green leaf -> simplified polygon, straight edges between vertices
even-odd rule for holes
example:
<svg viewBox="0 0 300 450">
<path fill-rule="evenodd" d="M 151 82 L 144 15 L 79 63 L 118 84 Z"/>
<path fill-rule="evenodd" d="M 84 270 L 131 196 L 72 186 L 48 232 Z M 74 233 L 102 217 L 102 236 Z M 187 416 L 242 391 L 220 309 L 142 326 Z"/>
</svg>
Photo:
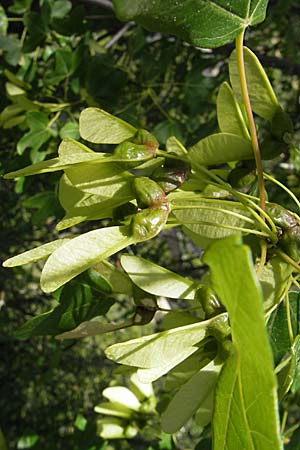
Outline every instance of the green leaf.
<svg viewBox="0 0 300 450">
<path fill-rule="evenodd" d="M 14 334 L 16 338 L 24 340 L 34 336 L 56 335 L 63 332 L 70 330 L 77 326 L 82 322 L 97 316 L 105 315 L 114 302 L 112 299 L 99 299 L 99 290 L 93 285 L 88 285 L 85 280 L 79 278 L 64 287 L 61 293 L 58 305 L 51 310 L 45 313 L 31 319 L 21 326 Z"/>
<path fill-rule="evenodd" d="M 61 163 L 59 158 L 54 158 L 48 160 L 39 162 L 18 170 L 5 174 L 4 178 L 9 179 L 24 176 L 28 176 L 37 174 L 41 173 L 52 172 L 60 170 L 64 170 L 65 168 L 70 166 L 70 164 L 66 165 Z"/>
<path fill-rule="evenodd" d="M 289 358 L 289 363 L 284 366 L 277 376 L 278 378 L 278 392 L 279 400 L 282 400 L 284 397 L 297 382 L 297 378 L 299 370 L 300 352 L 300 336 L 298 335 L 295 339 L 290 349 L 289 354 L 286 355 L 286 358 Z"/>
<path fill-rule="evenodd" d="M 17 442 L 17 449 L 28 449 L 34 447 L 34 446 L 39 440 L 39 436 L 36 434 L 27 434 L 20 437 Z"/>
<path fill-rule="evenodd" d="M 233 41 L 248 25 L 253 25 L 262 22 L 265 16 L 268 0 L 236 0 L 228 2 L 221 0 L 193 0 L 186 2 L 186 0 L 179 0 L 175 2 L 172 0 L 158 0 L 150 2 L 147 0 L 113 0 L 117 15 L 120 20 L 127 21 L 133 20 L 151 31 L 157 31 L 176 35 L 196 46 L 208 48 L 217 47 Z"/>
<path fill-rule="evenodd" d="M 61 246 L 70 241 L 70 238 L 62 238 L 64 239 L 59 239 L 42 245 L 38 247 L 28 251 L 22 253 L 6 260 L 3 264 L 4 267 L 13 267 L 35 262 L 41 259 L 47 258 L 47 257 Z"/>
<path fill-rule="evenodd" d="M 132 325 L 132 320 L 118 324 L 104 322 L 96 318 L 95 319 L 84 321 L 75 328 L 70 331 L 64 332 L 56 336 L 56 339 L 62 340 L 69 339 L 80 339 L 93 336 L 96 336 L 107 333 L 117 331 Z"/>
<path fill-rule="evenodd" d="M 110 163 L 101 162 L 100 164 L 80 163 L 82 164 L 71 167 L 65 169 L 65 174 L 72 184 L 78 189 L 88 193 L 95 194 L 102 197 L 103 200 L 118 197 L 125 199 L 125 202 L 133 198 L 131 183 L 133 177 L 130 173 L 126 172 L 122 166 L 115 163 L 108 162 Z"/>
<path fill-rule="evenodd" d="M 108 227 L 91 231 L 83 234 L 66 243 L 56 250 L 52 254 L 44 266 L 41 277 L 41 287 L 43 291 L 48 293 L 54 291 L 67 282 L 76 276 L 94 265 L 133 243 L 132 239 L 128 235 L 128 231 L 127 227 Z"/>
<path fill-rule="evenodd" d="M 192 416 L 211 395 L 211 391 L 213 391 L 222 365 L 216 365 L 214 361 L 212 361 L 189 379 L 189 381 L 182 386 L 172 399 L 167 408 L 162 415 L 162 419 L 161 423 L 163 431 L 172 434 L 178 431 Z"/>
<path fill-rule="evenodd" d="M 227 318 L 225 313 L 207 321 L 201 322 L 172 329 L 113 345 L 107 348 L 105 352 L 107 357 L 119 363 L 137 367 L 139 366 L 138 375 L 141 382 L 149 383 L 159 378 L 197 351 L 197 344 L 207 336 L 208 331 L 215 321 L 221 318 Z"/>
<path fill-rule="evenodd" d="M 100 161 L 107 157 L 107 153 L 101 153 L 95 152 L 90 149 L 86 146 L 82 144 L 71 138 L 64 138 L 59 147 L 58 151 L 59 159 L 62 164 L 74 164 L 87 162 Z"/>
<path fill-rule="evenodd" d="M 118 144 L 132 137 L 138 131 L 134 127 L 122 120 L 98 108 L 91 107 L 82 111 L 80 116 L 79 127 L 81 137 L 86 140 L 93 143 L 97 143 Z"/>
<path fill-rule="evenodd" d="M 293 268 L 279 257 L 272 257 L 268 262 L 262 269 L 259 275 L 259 279 L 262 288 L 264 300 L 264 306 L 265 310 L 269 310 L 275 305 L 280 303 L 290 283 L 290 278 L 293 272 Z"/>
<path fill-rule="evenodd" d="M 278 110 L 281 109 L 275 94 L 268 78 L 263 68 L 255 54 L 251 50 L 244 46 L 244 56 L 246 76 L 249 94 L 253 111 L 261 117 L 271 121 Z M 236 60 L 236 51 L 234 50 L 231 55 L 229 61 L 229 69 L 231 85 L 232 85 L 234 93 L 240 103 L 242 100 L 242 96 L 238 68 Z"/>
<path fill-rule="evenodd" d="M 240 236 L 232 236 L 213 243 L 204 255 L 203 262 L 210 266 L 212 286 L 222 303 L 228 311 L 234 348 L 233 353 L 227 360 L 222 370 L 217 386 L 213 424 L 214 432 L 214 449 L 219 450 L 227 449 L 232 450 L 238 447 L 249 450 L 260 449 L 269 450 L 282 449 L 282 445 L 278 420 L 276 388 L 276 381 L 273 369 L 272 355 L 264 320 L 262 296 L 251 259 L 250 249 L 243 244 Z"/>
<path fill-rule="evenodd" d="M 185 157 L 188 153 L 188 152 L 181 142 L 174 136 L 172 136 L 168 138 L 166 142 L 166 148 L 167 152 L 175 154 L 179 156 L 183 156 Z"/>
<path fill-rule="evenodd" d="M 104 402 L 106 403 L 101 403 L 97 405 L 94 409 L 95 413 L 106 415 L 128 419 L 130 419 L 133 413 L 133 411 L 129 408 L 122 405 L 116 402 Z"/>
<path fill-rule="evenodd" d="M 4 435 L 0 427 L 0 450 L 8 450 Z"/>
<path fill-rule="evenodd" d="M 180 139 L 178 140 L 183 140 L 183 134 L 181 129 L 180 124 L 173 121 L 166 120 L 166 121 L 161 122 L 157 125 L 154 127 L 153 132 L 159 141 L 160 143 L 165 144 L 167 144 L 166 143 L 170 137 L 174 137 Z"/>
<path fill-rule="evenodd" d="M 179 299 L 194 299 L 196 292 L 199 287 L 198 284 L 191 280 L 185 278 L 158 265 L 139 257 L 127 255 L 122 255 L 121 261 L 122 266 L 136 286 L 153 295 L 162 296 Z"/>
<path fill-rule="evenodd" d="M 193 202 L 191 196 L 184 201 L 179 199 L 172 202 L 172 212 L 180 224 L 184 225 L 185 229 L 189 230 L 194 234 L 198 235 L 202 239 L 219 239 L 230 235 L 235 234 L 239 231 L 247 230 L 255 228 L 255 223 L 251 216 L 250 212 L 240 203 L 231 201 L 215 199 L 206 199 L 195 195 Z"/>
<path fill-rule="evenodd" d="M 51 9 L 51 17 L 52 19 L 56 19 L 58 18 L 63 19 L 68 13 L 72 8 L 72 4 L 70 1 L 66 0 L 58 0 L 54 1 L 52 6 Z"/>
<path fill-rule="evenodd" d="M 244 138 L 250 139 L 250 135 L 241 110 L 239 105 L 234 97 L 233 92 L 230 86 L 227 82 L 223 82 L 219 90 L 217 98 L 217 115 L 219 127 L 221 132 L 233 134 L 238 135 Z"/>
<path fill-rule="evenodd" d="M 27 148 L 33 149 L 34 151 L 38 151 L 42 146 L 44 144 L 50 139 L 52 135 L 51 131 L 48 127 L 49 119 L 48 121 L 48 116 L 44 113 L 36 111 L 31 111 L 26 114 L 26 118 L 29 126 L 31 130 L 23 136 L 18 142 L 17 146 L 17 150 L 18 154 L 23 154 Z"/>
<path fill-rule="evenodd" d="M 70 138 L 64 138 L 59 147 L 58 151 L 59 157 L 37 163 L 16 171 L 9 173 L 4 176 L 7 178 L 13 178 L 19 176 L 25 176 L 61 170 L 65 170 L 74 165 L 84 163 L 93 162 L 101 164 L 102 163 L 107 164 L 111 160 L 106 153 L 98 153 L 91 150 L 84 145 Z M 80 167 L 77 167 L 75 172 L 80 173 Z M 121 167 L 116 171 L 121 172 Z M 108 166 L 108 171 L 111 171 Z M 112 170 L 117 170 L 112 167 Z"/>
<path fill-rule="evenodd" d="M 80 137 L 79 130 L 79 126 L 77 122 L 68 122 L 61 128 L 59 134 L 62 139 L 67 138 L 79 139 Z"/>
<path fill-rule="evenodd" d="M 0 36 L 6 36 L 7 32 L 8 24 L 7 16 L 6 16 L 4 8 L 1 5 L 0 8 Z"/>
<path fill-rule="evenodd" d="M 128 275 L 118 269 L 113 265 L 107 261 L 103 261 L 94 266 L 94 270 L 98 272 L 111 284 L 113 292 L 118 293 L 126 294 L 128 295 L 132 295 L 133 285 Z"/>
<path fill-rule="evenodd" d="M 110 401 L 112 402 L 119 403 L 119 404 L 128 408 L 132 410 L 138 411 L 140 409 L 141 405 L 140 401 L 137 398 L 134 393 L 129 390 L 128 388 L 121 386 L 112 386 L 114 387 L 109 387 L 103 390 L 102 395 Z"/>
<path fill-rule="evenodd" d="M 88 423 L 88 421 L 82 414 L 78 414 L 76 417 L 74 424 L 74 425 L 78 430 L 83 431 L 85 430 Z"/>
<path fill-rule="evenodd" d="M 17 117 L 21 117 L 19 115 L 23 112 L 23 108 L 22 108 L 16 104 L 11 104 L 13 105 L 9 105 L 2 110 L 0 114 L 0 127 L 6 128 L 10 128 L 5 124 L 11 120 Z M 25 119 L 25 115 L 22 115 L 23 120 Z"/>
<path fill-rule="evenodd" d="M 59 189 L 59 200 L 66 212 L 65 216 L 56 226 L 56 230 L 62 230 L 78 224 L 87 220 L 93 220 L 113 217 L 114 208 L 128 201 L 133 197 L 131 195 L 126 196 L 126 192 L 120 191 L 120 196 L 116 195 L 110 199 L 111 198 L 104 199 L 104 197 L 100 195 L 96 195 L 82 191 L 73 186 L 65 174 L 60 178 Z M 125 197 L 121 196 L 125 193 Z"/>
<path fill-rule="evenodd" d="M 194 164 L 203 165 L 209 165 L 222 164 L 227 162 L 251 159 L 253 158 L 253 149 L 250 141 L 237 135 L 228 133 L 218 133 L 208 136 L 201 140 L 192 147 L 189 152 L 189 159 L 192 165 Z"/>
<path fill-rule="evenodd" d="M 288 325 L 287 308 L 285 300 L 279 304 L 277 308 L 270 317 L 268 323 L 268 327 L 275 365 L 279 363 L 279 362 L 290 349 L 291 345 Z M 299 305 L 300 297 L 298 292 L 289 292 L 289 305 L 292 329 L 294 336 L 298 335 L 300 331 L 300 318 Z"/>
</svg>

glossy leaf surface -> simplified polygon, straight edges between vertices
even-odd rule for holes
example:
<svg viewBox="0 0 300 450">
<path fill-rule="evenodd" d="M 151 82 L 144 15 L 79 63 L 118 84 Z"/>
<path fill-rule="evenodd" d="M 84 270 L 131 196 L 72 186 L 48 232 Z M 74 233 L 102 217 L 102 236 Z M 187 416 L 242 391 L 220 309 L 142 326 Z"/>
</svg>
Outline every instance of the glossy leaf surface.
<svg viewBox="0 0 300 450">
<path fill-rule="evenodd" d="M 117 15 L 120 20 L 127 21 L 133 20 L 150 30 L 173 34 L 178 36 L 196 46 L 208 48 L 220 46 L 230 42 L 249 25 L 258 23 L 264 20 L 266 8 L 268 0 L 234 0 L 229 2 L 222 0 L 189 0 L 191 1 L 181 0 L 176 1 L 170 0 L 157 0 L 153 1 L 143 0 L 114 0 L 113 3 L 115 7 Z"/>
<path fill-rule="evenodd" d="M 240 236 L 233 236 L 226 239 L 213 243 L 202 260 L 210 266 L 212 285 L 220 300 L 226 308 L 229 314 L 233 344 L 234 348 L 233 353 L 226 361 L 217 385 L 215 409 L 213 422 L 214 432 L 214 450 L 232 450 L 238 447 L 247 450 L 278 450 L 282 448 L 277 411 L 276 381 L 273 369 L 272 354 L 265 326 L 262 297 L 251 259 L 251 254 L 249 248 L 243 245 Z"/>
</svg>

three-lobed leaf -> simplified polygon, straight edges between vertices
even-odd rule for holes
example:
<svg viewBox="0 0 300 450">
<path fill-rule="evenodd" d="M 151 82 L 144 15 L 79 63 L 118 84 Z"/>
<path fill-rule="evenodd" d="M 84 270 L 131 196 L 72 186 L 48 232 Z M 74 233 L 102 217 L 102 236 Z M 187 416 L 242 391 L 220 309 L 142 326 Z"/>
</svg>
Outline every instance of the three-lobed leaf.
<svg viewBox="0 0 300 450">
<path fill-rule="evenodd" d="M 188 1 L 184 0 L 156 0 L 152 1 L 146 0 L 113 0 L 116 12 L 119 19 L 125 21 L 133 20 L 150 30 L 173 34 L 198 47 L 211 48 L 220 46 L 233 41 L 247 26 L 259 23 L 264 21 L 268 0 L 233 0 L 229 2 L 222 0 L 192 0 Z"/>
</svg>

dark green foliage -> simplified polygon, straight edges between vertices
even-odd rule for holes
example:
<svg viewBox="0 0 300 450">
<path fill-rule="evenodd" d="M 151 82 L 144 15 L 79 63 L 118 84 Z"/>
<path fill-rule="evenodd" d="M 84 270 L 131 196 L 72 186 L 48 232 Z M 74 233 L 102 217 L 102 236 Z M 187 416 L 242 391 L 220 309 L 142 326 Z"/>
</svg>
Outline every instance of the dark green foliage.
<svg viewBox="0 0 300 450">
<path fill-rule="evenodd" d="M 137 20 L 124 27 L 115 17 L 111 8 L 84 0 L 78 4 L 69 0 L 14 0 L 0 7 L 0 174 L 55 157 L 61 138 L 66 144 L 80 139 L 78 120 L 82 109 L 88 122 L 96 111 L 107 110 L 130 124 L 116 120 L 122 139 L 111 140 L 109 127 L 95 140 L 81 133 L 86 124 L 81 123 L 80 133 L 91 149 L 99 152 L 98 144 L 104 142 L 101 150 L 117 162 L 99 166 L 81 162 L 71 168 L 64 168 L 66 178 L 59 182 L 60 173 L 18 178 L 15 183 L 3 179 L 0 184 L 1 247 L 3 259 L 58 238 L 57 221 L 68 237 L 108 227 L 129 239 L 120 244 L 120 248 L 135 242 L 143 241 L 129 250 L 170 270 L 163 273 L 165 283 L 157 283 L 162 274 L 155 266 L 137 266 L 131 271 L 118 254 L 112 258 L 113 266 L 98 265 L 97 271 L 82 272 L 49 297 L 38 289 L 41 263 L 11 270 L 0 268 L 0 345 L 4 360 L 0 370 L 0 447 L 1 429 L 10 448 L 32 448 L 37 450 L 173 450 L 183 448 L 211 449 L 211 429 L 198 414 L 175 439 L 161 432 L 157 417 L 137 417 L 132 420 L 141 432 L 131 440 L 102 441 L 93 408 L 101 400 L 101 392 L 112 380 L 112 368 L 103 355 L 103 349 L 111 344 L 153 333 L 153 324 L 141 332 L 134 324 L 148 324 L 159 307 L 155 296 L 167 296 L 169 289 L 171 306 L 186 311 L 169 314 L 154 330 L 179 330 L 181 326 L 193 331 L 193 323 L 218 316 L 205 338 L 197 341 L 197 352 L 177 366 L 165 378 L 165 385 L 157 383 L 158 412 L 168 411 L 168 424 L 173 425 L 171 398 L 181 402 L 181 392 L 192 392 L 210 360 L 210 367 L 217 367 L 216 355 L 228 359 L 219 386 L 220 399 L 228 386 L 227 380 L 233 372 L 243 381 L 251 364 L 247 360 L 237 361 L 229 341 L 225 305 L 232 319 L 232 335 L 237 348 L 242 347 L 250 335 L 245 332 L 248 322 L 241 321 L 241 330 L 231 309 L 234 299 L 228 294 L 223 298 L 218 283 L 227 284 L 220 274 L 214 275 L 218 299 L 204 276 L 205 286 L 198 282 L 207 269 L 200 260 L 201 248 L 206 248 L 211 241 L 232 234 L 223 224 L 255 233 L 246 237 L 254 256 L 259 254 L 258 232 L 267 243 L 268 264 L 262 269 L 261 280 L 275 365 L 278 365 L 280 413 L 286 423 L 283 427 L 286 450 L 299 448 L 299 292 L 289 292 L 289 305 L 283 300 L 291 275 L 273 256 L 282 251 L 297 261 L 299 259 L 299 224 L 291 211 L 297 212 L 297 206 L 288 194 L 272 181 L 265 181 L 270 201 L 268 212 L 275 228 L 268 231 L 239 199 L 233 205 L 232 191 L 228 195 L 226 181 L 233 190 L 256 195 L 255 167 L 247 134 L 244 110 L 232 132 L 225 120 L 217 120 L 215 103 L 219 101 L 218 115 L 232 117 L 232 109 L 222 109 L 218 86 L 228 79 L 226 63 L 233 37 L 244 27 L 244 18 L 253 25 L 263 20 L 267 1 L 250 1 L 248 14 L 244 7 L 248 2 L 232 2 L 234 15 L 228 14 L 224 1 L 212 1 L 221 8 L 212 26 L 212 9 L 191 14 L 192 9 L 180 10 L 183 2 L 154 2 L 146 12 L 148 2 L 114 0 L 118 15 L 122 20 Z M 270 1 L 266 23 L 247 32 L 247 44 L 258 53 L 284 109 L 279 108 L 271 94 L 266 106 L 254 102 L 254 111 L 264 119 L 257 121 L 265 171 L 299 196 L 299 49 L 296 43 L 299 26 L 298 1 Z M 78 343 L 72 340 L 57 341 L 53 337 L 84 324 L 112 325 L 114 332 Z M 217 50 L 195 49 L 172 37 L 155 32 L 166 31 L 201 47 L 215 47 L 228 42 L 228 45 Z M 228 260 L 224 265 L 239 275 L 242 284 L 252 279 L 250 275 L 244 281 L 240 265 Z M 223 164 L 209 171 L 215 178 L 207 178 L 198 165 Z M 182 408 L 183 422 L 196 411 Z M 169 279 L 173 289 L 185 288 L 180 296 L 170 292 Z M 187 18 L 190 20 L 188 29 L 182 31 L 181 22 Z M 267 339 L 258 326 L 255 339 Z M 270 374 L 269 355 L 265 358 L 266 374 Z M 192 150 L 188 157 L 185 149 L 172 135 Z M 74 201 L 66 200 L 71 185 Z M 202 192 L 196 203 L 190 194 Z M 172 225 L 182 224 L 186 235 Z M 93 208 L 101 201 L 101 214 Z M 223 141 L 222 153 L 215 141 Z M 258 298 L 252 282 L 252 297 Z M 217 257 L 206 261 L 217 265 Z M 216 37 L 214 26 L 223 32 Z M 117 329 L 129 328 L 119 336 Z M 209 134 L 218 137 L 203 141 Z M 168 220 L 168 228 L 158 235 Z M 239 403 L 241 400 L 237 391 L 234 396 Z M 238 158 L 247 160 L 235 165 Z M 224 258 L 229 247 L 221 251 Z M 239 97 L 233 80 L 232 88 Z M 114 151 L 110 144 L 119 144 Z"/>
</svg>

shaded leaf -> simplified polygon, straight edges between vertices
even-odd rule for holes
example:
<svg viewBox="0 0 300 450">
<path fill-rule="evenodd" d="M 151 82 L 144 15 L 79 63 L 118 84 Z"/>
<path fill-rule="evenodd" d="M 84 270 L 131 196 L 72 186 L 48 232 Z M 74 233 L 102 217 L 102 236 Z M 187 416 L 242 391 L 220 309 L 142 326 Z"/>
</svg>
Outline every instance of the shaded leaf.
<svg viewBox="0 0 300 450">
<path fill-rule="evenodd" d="M 250 139 L 250 135 L 239 105 L 234 97 L 233 92 L 230 86 L 227 82 L 223 82 L 221 86 L 218 93 L 217 100 L 217 115 L 219 127 L 221 132 L 233 134 L 238 135 L 246 139 Z"/>
<path fill-rule="evenodd" d="M 114 302 L 112 299 L 103 298 L 99 298 L 100 291 L 93 284 L 87 285 L 84 279 L 78 279 L 73 281 L 63 288 L 59 300 L 59 304 L 51 310 L 43 314 L 41 314 L 31 319 L 21 326 L 13 335 L 19 339 L 27 339 L 34 336 L 56 335 L 71 329 L 77 326 L 82 322 L 90 319 L 96 316 L 101 316 L 107 313 L 107 312 Z"/>
<path fill-rule="evenodd" d="M 273 306 L 280 303 L 290 282 L 290 278 L 292 274 L 293 268 L 279 257 L 272 257 L 268 262 L 262 269 L 259 275 L 259 280 L 261 284 L 262 289 L 264 298 L 264 305 L 265 311 L 269 309 Z"/>
<path fill-rule="evenodd" d="M 286 302 L 284 301 L 278 305 L 277 309 L 273 312 L 268 321 L 268 330 L 270 338 L 273 354 L 275 364 L 278 364 L 285 354 L 289 352 L 291 346 L 290 337 L 288 326 L 288 322 Z M 289 302 L 291 322 L 293 333 L 295 336 L 299 334 L 300 330 L 300 297 L 298 292 L 289 292 Z"/>
<path fill-rule="evenodd" d="M 222 164 L 227 162 L 251 159 L 254 157 L 251 142 L 244 138 L 234 134 L 226 133 L 217 133 L 206 137 L 198 142 L 189 150 L 189 159 L 192 165 L 196 164 L 201 165 L 211 165 Z"/>
<path fill-rule="evenodd" d="M 251 50 L 244 46 L 244 56 L 246 76 L 249 94 L 253 111 L 261 117 L 271 121 L 276 113 L 281 109 L 275 94 L 268 78 L 263 68 L 255 54 Z M 240 103 L 242 101 L 242 97 L 239 77 L 238 68 L 236 61 L 236 51 L 234 50 L 229 59 L 229 69 L 231 85 L 232 85 L 234 93 Z"/>
<path fill-rule="evenodd" d="M 163 431 L 170 433 L 176 433 L 192 416 L 211 395 L 211 392 L 214 391 L 215 386 L 221 366 L 212 361 L 189 379 L 179 390 L 172 399 L 167 408 L 162 415 L 162 419 L 161 423 Z"/>
<path fill-rule="evenodd" d="M 209 48 L 223 45 L 230 42 L 249 25 L 258 23 L 264 20 L 268 0 L 243 0 L 227 2 L 220 0 L 214 0 L 210 1 L 202 0 L 194 0 L 187 2 L 184 0 L 179 0 L 175 2 L 172 0 L 158 0 L 150 2 L 147 0 L 113 0 L 117 15 L 120 20 L 127 21 L 133 20 L 142 25 L 151 31 L 157 31 L 176 35 L 196 46 Z"/>
<path fill-rule="evenodd" d="M 36 111 L 31 111 L 26 114 L 26 119 L 28 124 L 30 128 L 30 131 L 24 135 L 18 142 L 17 146 L 17 150 L 18 154 L 22 154 L 28 148 L 38 151 L 42 146 L 44 144 L 51 138 L 52 134 L 51 130 L 48 127 L 49 119 L 48 121 L 48 116 L 44 113 Z"/>
</svg>

